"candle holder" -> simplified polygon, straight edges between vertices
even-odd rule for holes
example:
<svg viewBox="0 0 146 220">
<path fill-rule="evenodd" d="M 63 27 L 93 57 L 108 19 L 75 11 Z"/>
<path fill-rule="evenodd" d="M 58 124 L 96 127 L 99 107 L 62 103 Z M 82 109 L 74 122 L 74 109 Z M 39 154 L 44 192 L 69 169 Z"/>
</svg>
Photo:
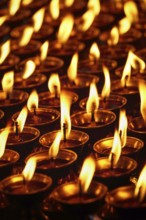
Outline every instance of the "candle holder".
<svg viewBox="0 0 146 220">
<path fill-rule="evenodd" d="M 38 129 L 31 127 L 26 127 L 26 125 L 21 133 L 17 135 L 14 131 L 14 128 L 12 127 L 10 127 L 10 131 L 7 142 L 6 147 L 9 149 L 14 150 L 20 154 L 20 160 L 22 160 L 32 152 L 32 151 L 36 146 L 38 139 L 40 135 L 40 133 Z M 0 130 L 1 132 L 2 130 L 2 129 Z"/>
<path fill-rule="evenodd" d="M 125 156 L 121 156 L 117 164 L 112 170 L 111 166 L 111 162 L 110 162 L 108 157 L 104 157 L 98 158 L 96 160 L 96 170 L 94 176 L 94 178 L 103 183 L 107 185 L 109 189 L 113 189 L 124 184 L 128 184 L 129 182 L 129 178 L 132 173 L 133 172 L 134 172 L 137 167 L 137 162 L 133 159 Z"/>
<path fill-rule="evenodd" d="M 80 192 L 79 185 L 78 181 L 73 181 L 75 182 L 71 182 L 63 184 L 54 189 L 52 193 L 50 194 L 50 198 L 60 204 L 63 210 L 68 213 L 73 213 L 75 212 L 79 214 L 83 213 L 87 213 L 86 214 L 94 211 L 98 209 L 102 204 L 104 200 L 104 198 L 107 192 L 107 187 L 101 183 L 94 181 L 92 181 L 89 188 L 87 192 L 82 194 Z"/>
<path fill-rule="evenodd" d="M 36 114 L 35 116 L 33 111 L 29 111 L 27 117 L 25 125 L 29 127 L 34 127 L 38 129 L 39 129 L 40 133 L 43 134 L 48 131 L 50 131 L 54 130 L 54 129 L 59 127 L 58 124 L 59 124 L 60 112 L 57 112 L 59 111 L 53 109 L 43 108 L 39 107 L 41 108 L 36 109 Z M 15 121 L 20 113 L 19 111 L 12 116 L 12 120 Z"/>
<path fill-rule="evenodd" d="M 108 110 L 113 111 L 117 116 L 119 113 L 120 109 L 121 109 L 126 105 L 127 101 L 128 100 L 124 97 L 116 95 L 110 95 L 110 96 L 106 98 L 101 98 L 103 97 L 99 96 L 99 110 Z M 86 99 L 82 99 L 79 103 L 80 108 L 84 109 L 84 110 L 86 109 L 86 105 L 87 101 L 88 98 L 84 98 Z"/>
<path fill-rule="evenodd" d="M 18 153 L 17 152 L 12 150 L 6 149 L 3 156 L 0 159 L 0 180 L 1 180 L 6 177 L 10 175 L 12 172 L 13 167 L 15 163 L 19 160 L 20 157 Z"/>
<path fill-rule="evenodd" d="M 94 81 L 97 84 L 99 82 L 99 78 L 97 76 L 93 75 L 88 75 L 87 77 L 87 74 L 77 74 L 77 76 L 75 80 L 75 82 L 70 81 L 67 75 L 61 76 L 60 79 L 62 89 L 67 90 L 69 90 L 77 93 L 81 99 L 82 98 L 88 96 L 90 84 Z"/>
<path fill-rule="evenodd" d="M 108 1 L 107 3 L 105 0 L 103 4 L 101 4 L 101 12 L 105 13 L 109 13 L 113 15 L 118 19 L 122 18 L 123 16 L 123 3 L 117 2 L 117 3 L 112 1 Z"/>
<path fill-rule="evenodd" d="M 22 109 L 22 108 L 26 102 L 28 98 L 28 93 L 24 92 L 25 91 L 14 90 L 9 94 L 9 98 L 5 98 L 5 96 L 3 99 L 3 91 L 0 91 L 0 97 L 1 95 L 0 102 L 0 107 L 4 112 L 7 120 L 8 119 L 13 115 L 11 114 L 13 114 L 21 109 Z"/>
<path fill-rule="evenodd" d="M 105 110 L 99 110 L 94 112 L 94 121 L 91 121 L 90 114 L 85 111 L 81 111 L 76 113 L 71 116 L 71 119 L 72 127 L 78 130 L 81 130 L 87 132 L 90 138 L 90 142 L 93 143 L 98 140 L 107 135 L 114 129 L 114 124 L 116 119 L 116 115 L 113 112 Z M 96 131 L 96 136 L 95 134 Z"/>
<path fill-rule="evenodd" d="M 44 6 L 48 4 L 48 0 L 41 0 L 43 1 L 36 0 L 34 4 L 34 2 L 32 2 L 26 6 L 23 6 L 24 10 L 26 7 L 26 9 L 31 11 L 32 14 L 36 12 L 38 10 Z"/>
<path fill-rule="evenodd" d="M 20 73 L 15 73 L 14 78 L 15 78 L 14 83 L 14 88 L 17 89 L 22 90 L 20 89 L 24 90 L 29 93 L 34 89 L 36 89 L 40 92 L 43 88 L 44 87 L 47 80 L 47 77 L 43 74 L 39 73 L 35 73 L 30 76 L 29 78 L 25 79 L 22 78 L 22 74 Z"/>
<path fill-rule="evenodd" d="M 37 161 L 37 165 L 36 169 L 38 173 L 42 173 L 50 176 L 53 180 L 53 186 L 58 185 L 60 181 L 60 180 L 64 180 L 62 179 L 68 176 L 67 175 L 71 172 L 70 171 L 75 169 L 75 165 L 77 158 L 77 154 L 73 151 L 65 149 L 60 149 L 56 158 L 54 159 L 52 158 L 50 159 L 48 154 L 48 150 L 46 150 L 39 152 L 31 154 L 26 158 L 25 162 L 27 162 L 30 157 L 34 157 Z"/>
<path fill-rule="evenodd" d="M 139 157 L 140 159 L 140 154 L 144 146 L 144 142 L 139 139 L 134 137 L 127 136 L 127 139 L 126 144 L 122 149 L 122 150 L 121 154 L 124 155 L 128 156 L 133 157 L 133 158 L 138 160 Z M 113 144 L 114 137 L 107 137 L 109 138 L 105 138 L 98 141 L 94 144 L 93 148 L 96 153 L 100 155 L 98 156 L 105 156 L 109 155 L 112 148 Z"/>
<path fill-rule="evenodd" d="M 83 148 L 86 148 L 86 145 L 89 139 L 89 136 L 84 132 L 76 130 L 71 130 L 71 132 L 69 136 L 66 141 L 62 140 L 61 139 L 60 145 L 60 149 L 67 149 L 75 151 L 77 154 L 81 154 L 81 153 L 83 150 Z M 50 148 L 51 144 L 52 144 L 56 136 L 59 131 L 57 130 L 45 134 L 40 137 L 39 141 L 41 145 L 45 147 Z"/>
<path fill-rule="evenodd" d="M 146 206 L 146 202 L 145 198 L 143 202 L 139 202 L 137 198 L 134 196 L 134 192 L 135 188 L 133 185 L 128 185 L 130 186 L 125 186 L 117 188 L 108 193 L 106 197 L 106 203 L 114 208 L 117 212 L 118 216 L 123 218 L 125 219 L 129 218 L 133 219 L 137 219 L 138 216 L 141 216 L 142 219 L 145 219 L 146 216 L 145 211 Z"/>
<path fill-rule="evenodd" d="M 110 28 L 112 27 L 115 20 L 115 18 L 112 14 L 104 13 L 100 13 L 99 15 L 95 17 L 93 24 L 93 26 L 97 27 L 98 28 L 103 31 L 108 29 L 112 29 Z"/>
</svg>

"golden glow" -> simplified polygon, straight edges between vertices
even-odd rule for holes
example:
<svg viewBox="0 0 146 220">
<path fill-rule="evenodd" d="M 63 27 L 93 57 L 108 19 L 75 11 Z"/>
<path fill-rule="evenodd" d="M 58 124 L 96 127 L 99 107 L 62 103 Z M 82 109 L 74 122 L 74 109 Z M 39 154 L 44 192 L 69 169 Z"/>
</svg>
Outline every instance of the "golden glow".
<svg viewBox="0 0 146 220">
<path fill-rule="evenodd" d="M 93 59 L 94 60 L 98 60 L 100 57 L 100 51 L 98 46 L 97 43 L 96 44 L 95 42 L 91 45 L 89 58 L 92 60 Z"/>
<path fill-rule="evenodd" d="M 110 74 L 108 69 L 104 64 L 103 67 L 103 71 L 105 79 L 105 81 L 102 91 L 101 96 L 105 98 L 105 97 L 109 97 L 110 93 L 111 84 L 110 79 Z"/>
<path fill-rule="evenodd" d="M 124 6 L 124 10 L 126 17 L 131 21 L 129 22 L 134 22 L 138 21 L 138 9 L 136 3 L 133 1 L 129 1 L 125 3 Z"/>
<path fill-rule="evenodd" d="M 70 14 L 69 14 L 65 16 L 62 20 L 61 24 L 60 24 L 57 36 L 59 42 L 63 44 L 68 40 L 72 31 L 74 23 L 74 19 L 72 15 Z"/>
<path fill-rule="evenodd" d="M 75 53 L 72 58 L 71 61 L 70 65 L 67 71 L 68 78 L 72 81 L 76 81 L 75 80 L 77 76 L 77 71 L 78 59 L 78 55 L 79 54 Z"/>
<path fill-rule="evenodd" d="M 146 193 L 146 165 L 145 165 L 140 174 L 137 182 L 136 185 L 134 193 L 136 197 L 138 197 L 140 202 L 142 202 L 144 200 Z"/>
<path fill-rule="evenodd" d="M 16 13 L 19 9 L 20 8 L 21 0 L 10 0 L 9 7 L 9 14 L 13 16 L 13 15 L 17 14 Z"/>
<path fill-rule="evenodd" d="M 2 16 L 0 18 L 0 26 L 7 20 L 8 16 L 6 15 Z"/>
<path fill-rule="evenodd" d="M 35 158 L 33 157 L 29 159 L 26 164 L 22 172 L 22 174 L 24 177 L 26 181 L 30 181 L 32 178 L 34 174 L 36 167 L 37 163 Z"/>
<path fill-rule="evenodd" d="M 131 29 L 131 24 L 130 20 L 126 17 L 125 17 L 119 21 L 119 32 L 120 34 L 124 34 L 129 31 L 130 27 Z"/>
<path fill-rule="evenodd" d="M 117 130 L 115 130 L 113 144 L 109 157 L 110 162 L 112 159 L 112 154 L 113 156 L 113 164 L 115 167 L 118 162 L 121 154 L 121 143 L 119 134 Z"/>
<path fill-rule="evenodd" d="M 51 0 L 50 5 L 50 13 L 52 17 L 54 20 L 58 18 L 59 16 L 60 11 L 59 6 L 59 0 Z"/>
<path fill-rule="evenodd" d="M 146 83 L 144 81 L 140 81 L 139 84 L 140 99 L 141 101 L 140 108 L 142 116 L 145 122 L 146 122 Z"/>
<path fill-rule="evenodd" d="M 29 26 L 27 26 L 24 30 L 21 37 L 19 44 L 19 46 L 23 46 L 22 47 L 27 45 L 30 41 L 33 33 L 34 31 L 33 27 Z"/>
<path fill-rule="evenodd" d="M 34 28 L 34 32 L 38 32 L 41 28 L 43 23 L 45 12 L 45 8 L 44 7 L 40 9 L 33 15 Z"/>
<path fill-rule="evenodd" d="M 128 58 L 131 65 L 134 69 L 139 69 L 140 72 L 144 72 L 142 71 L 144 70 L 146 66 L 144 61 L 136 55 L 131 51 L 129 51 Z"/>
<path fill-rule="evenodd" d="M 30 2 L 31 4 L 33 0 L 22 0 L 22 5 L 26 6 L 30 4 Z"/>
<path fill-rule="evenodd" d="M 130 81 L 131 75 L 131 67 L 130 60 L 127 58 L 126 64 L 125 64 L 122 75 L 121 80 L 121 86 L 123 87 L 128 85 Z M 129 55 L 128 56 L 129 58 Z"/>
<path fill-rule="evenodd" d="M 10 131 L 8 127 L 7 127 L 4 129 L 3 130 L 0 134 L 0 158 L 4 155 L 5 149 L 6 144 L 8 136 Z"/>
<path fill-rule="evenodd" d="M 79 180 L 81 185 L 81 190 L 83 193 L 87 192 L 88 189 L 92 180 L 92 178 L 93 178 L 96 167 L 96 165 L 95 160 L 91 157 L 87 157 L 89 158 L 86 158 L 84 162 L 79 176 Z"/>
<path fill-rule="evenodd" d="M 5 73 L 2 79 L 2 88 L 4 92 L 8 93 L 12 91 L 14 82 L 14 72 L 12 71 Z"/>
<path fill-rule="evenodd" d="M 124 147 L 126 145 L 127 139 L 127 131 L 128 121 L 126 115 L 126 111 L 125 110 L 121 110 L 120 112 L 119 121 L 119 130 L 121 141 L 121 147 Z"/>
<path fill-rule="evenodd" d="M 107 42 L 109 45 L 116 45 L 118 43 L 119 39 L 119 32 L 117 27 L 115 25 L 110 32 L 110 37 Z"/>
<path fill-rule="evenodd" d="M 26 105 L 24 108 L 23 106 L 23 108 L 19 114 L 16 120 L 16 121 L 18 124 L 19 128 L 19 132 L 22 132 L 26 121 L 27 115 L 28 113 Z"/>
<path fill-rule="evenodd" d="M 28 107 L 29 111 L 32 111 L 34 109 L 38 109 L 39 99 L 38 94 L 36 90 L 33 90 L 30 95 L 27 102 L 27 109 Z"/>
<path fill-rule="evenodd" d="M 95 15 L 92 9 L 87 10 L 82 16 L 82 20 L 84 22 L 80 25 L 80 29 L 83 31 L 87 31 L 89 29 L 93 22 L 95 18 Z"/>
<path fill-rule="evenodd" d="M 65 0 L 65 6 L 67 7 L 71 7 L 73 5 L 74 1 L 75 0 Z"/>
<path fill-rule="evenodd" d="M 34 62 L 32 60 L 28 60 L 25 65 L 23 74 L 22 78 L 25 79 L 26 79 L 32 75 L 35 70 L 36 66 Z"/>
<path fill-rule="evenodd" d="M 42 45 L 41 47 L 41 51 L 40 60 L 43 61 L 46 59 L 48 52 L 49 45 L 49 41 L 45 41 Z"/>
<path fill-rule="evenodd" d="M 93 112 L 98 109 L 99 105 L 99 99 L 98 92 L 96 86 L 96 84 L 95 83 L 91 83 L 90 87 L 89 96 L 89 97 L 86 104 L 86 109 L 87 113 L 89 113 Z"/>
<path fill-rule="evenodd" d="M 0 48 L 0 63 L 1 65 L 9 54 L 10 52 L 10 40 L 7 40 L 5 43 L 4 42 Z"/>
<path fill-rule="evenodd" d="M 58 96 L 56 97 L 59 97 L 60 93 L 60 84 L 59 75 L 56 73 L 55 73 L 51 74 L 51 75 L 48 82 L 48 87 L 51 93 Z"/>
<path fill-rule="evenodd" d="M 60 98 L 61 108 L 61 124 L 62 138 L 63 136 L 63 126 L 65 123 L 66 127 L 66 137 L 68 138 L 71 131 L 71 124 L 70 113 L 71 101 L 71 97 L 65 92 L 61 92 Z"/>
<path fill-rule="evenodd" d="M 87 5 L 88 9 L 94 10 L 93 11 L 95 15 L 98 15 L 100 12 L 100 7 L 101 9 L 100 4 L 100 0 L 89 0 Z"/>
<path fill-rule="evenodd" d="M 51 158 L 55 159 L 57 157 L 59 150 L 60 143 L 62 136 L 61 132 L 59 131 L 56 136 L 54 141 L 53 142 L 49 150 L 49 158 Z"/>
</svg>

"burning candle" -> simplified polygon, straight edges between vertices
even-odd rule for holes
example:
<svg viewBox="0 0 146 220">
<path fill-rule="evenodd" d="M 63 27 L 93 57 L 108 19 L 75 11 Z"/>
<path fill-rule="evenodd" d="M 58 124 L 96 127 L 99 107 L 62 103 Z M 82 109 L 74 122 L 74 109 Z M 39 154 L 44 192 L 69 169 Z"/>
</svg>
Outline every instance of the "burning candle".
<svg viewBox="0 0 146 220">
<path fill-rule="evenodd" d="M 104 185 L 98 182 L 91 182 L 95 171 L 96 166 L 95 163 L 94 159 L 91 157 L 87 157 L 89 158 L 86 158 L 83 164 L 79 177 L 76 181 L 63 184 L 54 189 L 50 196 L 53 200 L 57 201 L 62 206 L 63 210 L 73 212 L 80 212 L 89 213 L 92 209 L 92 211 L 99 207 L 104 197 L 107 192 L 107 187 Z"/>
</svg>

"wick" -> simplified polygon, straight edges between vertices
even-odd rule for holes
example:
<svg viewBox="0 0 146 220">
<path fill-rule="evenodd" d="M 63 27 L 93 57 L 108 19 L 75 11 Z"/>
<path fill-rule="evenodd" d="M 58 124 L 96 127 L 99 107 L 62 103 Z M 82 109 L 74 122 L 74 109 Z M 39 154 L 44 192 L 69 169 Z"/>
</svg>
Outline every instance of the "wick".
<svg viewBox="0 0 146 220">
<path fill-rule="evenodd" d="M 33 106 L 33 110 L 34 116 L 38 115 L 36 113 L 36 108 L 37 107 Z"/>
<path fill-rule="evenodd" d="M 114 168 L 114 153 L 111 153 L 111 170 L 115 169 Z"/>
<path fill-rule="evenodd" d="M 29 191 L 28 183 L 23 175 L 23 183 L 25 190 L 26 193 L 30 192 Z"/>
<path fill-rule="evenodd" d="M 57 86 L 55 84 L 54 88 L 55 92 L 55 99 L 59 98 L 58 97 L 57 92 Z"/>
<path fill-rule="evenodd" d="M 95 104 L 93 102 L 92 106 L 91 117 L 91 122 L 95 122 L 94 111 L 95 113 Z"/>
<path fill-rule="evenodd" d="M 10 100 L 10 92 L 6 92 L 6 100 Z"/>
<path fill-rule="evenodd" d="M 18 123 L 18 121 L 14 120 L 13 119 L 15 130 L 15 135 L 18 136 L 19 135 L 19 131 L 18 126 L 19 128 Z"/>
<path fill-rule="evenodd" d="M 66 130 L 67 128 L 66 123 L 63 123 L 63 132 L 64 142 L 66 142 Z"/>
<path fill-rule="evenodd" d="M 125 83 L 124 88 L 128 88 L 127 87 L 128 76 L 126 76 L 125 79 Z"/>
<path fill-rule="evenodd" d="M 79 197 L 81 201 L 82 195 L 83 194 L 82 191 L 81 180 L 79 180 Z"/>
</svg>

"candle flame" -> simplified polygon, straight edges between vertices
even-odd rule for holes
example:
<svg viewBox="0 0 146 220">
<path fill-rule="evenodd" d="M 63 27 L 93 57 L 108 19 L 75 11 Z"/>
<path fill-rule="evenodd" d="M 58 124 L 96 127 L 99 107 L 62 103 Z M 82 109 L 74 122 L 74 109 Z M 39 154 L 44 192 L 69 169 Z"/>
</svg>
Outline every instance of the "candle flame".
<svg viewBox="0 0 146 220">
<path fill-rule="evenodd" d="M 43 23 L 45 12 L 45 8 L 44 7 L 40 9 L 32 16 L 34 17 L 32 17 L 34 24 L 34 32 L 38 32 L 41 28 Z"/>
<path fill-rule="evenodd" d="M 56 20 L 59 16 L 60 11 L 59 6 L 59 0 L 52 0 L 50 3 L 49 8 L 50 6 L 50 13 L 53 19 Z"/>
<path fill-rule="evenodd" d="M 0 26 L 7 20 L 8 16 L 6 15 L 2 16 L 0 18 Z"/>
<path fill-rule="evenodd" d="M 87 157 L 89 158 L 86 158 L 84 162 L 79 176 L 79 180 L 81 185 L 81 189 L 83 193 L 87 192 L 88 189 L 92 180 L 92 178 L 93 178 L 96 167 L 96 165 L 95 160 L 91 157 Z"/>
<path fill-rule="evenodd" d="M 25 79 L 29 78 L 34 72 L 36 67 L 35 63 L 31 60 L 28 60 L 25 64 L 24 70 L 22 78 Z"/>
<path fill-rule="evenodd" d="M 131 23 L 134 22 L 138 21 L 138 9 L 136 3 L 133 1 L 129 1 L 125 3 L 124 6 L 124 11 L 126 16 L 130 21 Z"/>
<path fill-rule="evenodd" d="M 27 102 L 27 109 L 28 107 L 29 111 L 32 111 L 34 109 L 38 109 L 39 98 L 38 94 L 36 90 L 33 90 L 30 95 Z"/>
<path fill-rule="evenodd" d="M 99 105 L 99 99 L 98 92 L 96 86 L 96 85 L 93 81 L 90 85 L 89 97 L 86 104 L 86 109 L 87 113 L 91 113 L 98 109 Z"/>
<path fill-rule="evenodd" d="M 77 76 L 77 71 L 78 59 L 78 55 L 79 54 L 75 53 L 72 58 L 71 61 L 70 65 L 67 71 L 68 78 L 72 81 L 74 81 L 74 83 Z"/>
<path fill-rule="evenodd" d="M 34 28 L 30 26 L 27 26 L 24 30 L 21 37 L 19 44 L 20 47 L 26 46 L 30 41 L 33 33 L 34 32 Z"/>
<path fill-rule="evenodd" d="M 65 0 L 65 6 L 67 7 L 71 7 L 73 5 L 74 1 L 75 0 Z"/>
<path fill-rule="evenodd" d="M 132 67 L 135 69 L 139 69 L 140 72 L 143 72 L 145 68 L 145 66 L 146 66 L 144 61 L 133 53 L 132 51 L 129 51 L 128 58 Z"/>
<path fill-rule="evenodd" d="M 0 48 L 0 64 L 2 64 L 5 60 L 9 54 L 10 52 L 10 40 L 7 40 L 5 43 L 4 42 Z"/>
<path fill-rule="evenodd" d="M 48 87 L 51 93 L 55 95 L 57 94 L 57 97 L 59 97 L 60 91 L 60 84 L 59 75 L 56 73 L 55 73 L 51 74 L 51 75 L 48 82 Z"/>
<path fill-rule="evenodd" d="M 57 36 L 59 42 L 63 44 L 64 43 L 68 40 L 72 31 L 74 23 L 74 19 L 72 15 L 70 14 L 69 14 L 65 16 L 62 20 L 61 24 L 60 24 Z"/>
<path fill-rule="evenodd" d="M 118 43 L 119 39 L 119 31 L 117 27 L 115 25 L 110 32 L 110 37 L 107 42 L 109 45 L 116 45 Z"/>
<path fill-rule="evenodd" d="M 4 92 L 8 93 L 12 91 L 14 82 L 14 72 L 12 71 L 5 73 L 2 79 L 2 88 Z"/>
<path fill-rule="evenodd" d="M 121 147 L 124 147 L 126 145 L 127 139 L 127 131 L 128 121 L 126 115 L 126 111 L 125 110 L 121 110 L 120 112 L 119 121 L 119 130 L 121 141 Z"/>
<path fill-rule="evenodd" d="M 144 81 L 140 81 L 139 84 L 140 99 L 141 101 L 140 108 L 142 116 L 145 122 L 146 122 L 146 85 Z"/>
<path fill-rule="evenodd" d="M 119 21 L 119 32 L 120 34 L 124 34 L 129 31 L 130 27 L 131 29 L 131 24 L 130 20 L 126 17 L 125 17 Z"/>
<path fill-rule="evenodd" d="M 93 10 L 92 9 L 88 9 L 82 16 L 82 21 L 83 21 L 79 28 L 83 31 L 85 32 L 86 31 L 90 28 L 94 20 L 96 15 L 95 15 Z"/>
<path fill-rule="evenodd" d="M 28 112 L 26 105 L 24 108 L 23 106 L 23 108 L 19 114 L 16 120 L 16 121 L 18 124 L 19 128 L 19 132 L 22 132 L 25 124 Z M 15 130 L 15 127 L 14 128 Z"/>
<path fill-rule="evenodd" d="M 63 136 L 63 126 L 65 123 L 66 127 L 66 137 L 68 138 L 70 134 L 71 130 L 71 123 L 70 112 L 71 102 L 71 98 L 67 93 L 63 92 L 62 91 L 60 96 L 61 110 L 61 124 L 62 138 Z"/>
<path fill-rule="evenodd" d="M 57 157 L 59 150 L 59 148 L 62 136 L 61 132 L 59 131 L 56 136 L 55 139 L 52 144 L 49 150 L 49 158 L 51 158 L 55 159 Z"/>
<path fill-rule="evenodd" d="M 0 134 L 0 145 L 1 143 L 0 152 L 0 158 L 4 155 L 5 149 L 6 144 L 10 130 L 9 127 L 6 127 Z"/>
<path fill-rule="evenodd" d="M 126 86 L 129 84 L 131 76 L 131 66 L 129 56 L 129 52 L 128 55 L 128 59 L 127 57 L 126 63 L 124 67 L 121 79 L 121 85 L 123 88 L 126 84 Z"/>
<path fill-rule="evenodd" d="M 98 60 L 100 57 L 100 51 L 98 46 L 97 43 L 94 42 L 91 46 L 90 51 L 89 59 L 93 60 L 91 59 L 95 60 Z"/>
<path fill-rule="evenodd" d="M 30 2 L 31 4 L 33 0 L 23 0 L 22 3 L 22 5 L 26 6 L 30 4 Z"/>
<path fill-rule="evenodd" d="M 94 10 L 93 11 L 96 16 L 97 15 L 100 13 L 101 6 L 100 5 L 100 0 L 89 0 L 87 5 L 88 9 Z"/>
<path fill-rule="evenodd" d="M 134 193 L 135 197 L 138 197 L 139 195 L 139 200 L 141 203 L 144 199 L 146 194 L 146 165 L 145 165 L 142 170 L 140 174 L 137 182 L 136 185 Z"/>
<path fill-rule="evenodd" d="M 22 174 L 24 177 L 26 181 L 30 181 L 33 177 L 36 167 L 37 163 L 35 158 L 33 157 L 31 158 L 29 158 L 22 172 Z"/>
<path fill-rule="evenodd" d="M 16 0 L 18 1 L 14 0 L 10 0 L 9 7 L 9 14 L 13 16 L 14 15 L 15 15 L 18 10 L 19 10 L 21 2 L 21 0 Z"/>
<path fill-rule="evenodd" d="M 109 159 L 111 163 L 112 161 L 112 156 L 114 156 L 113 159 L 113 164 L 115 167 L 118 162 L 120 158 L 121 152 L 121 143 L 119 133 L 117 130 L 115 130 L 113 144 L 111 151 L 109 155 Z"/>
<path fill-rule="evenodd" d="M 41 47 L 41 51 L 40 60 L 43 61 L 46 59 L 48 52 L 49 45 L 49 41 L 45 41 L 42 45 Z"/>
<path fill-rule="evenodd" d="M 109 97 L 110 93 L 111 84 L 110 79 L 110 74 L 108 69 L 104 64 L 103 67 L 103 71 L 105 79 L 105 81 L 102 91 L 101 96 L 105 98 L 105 97 Z"/>
</svg>

